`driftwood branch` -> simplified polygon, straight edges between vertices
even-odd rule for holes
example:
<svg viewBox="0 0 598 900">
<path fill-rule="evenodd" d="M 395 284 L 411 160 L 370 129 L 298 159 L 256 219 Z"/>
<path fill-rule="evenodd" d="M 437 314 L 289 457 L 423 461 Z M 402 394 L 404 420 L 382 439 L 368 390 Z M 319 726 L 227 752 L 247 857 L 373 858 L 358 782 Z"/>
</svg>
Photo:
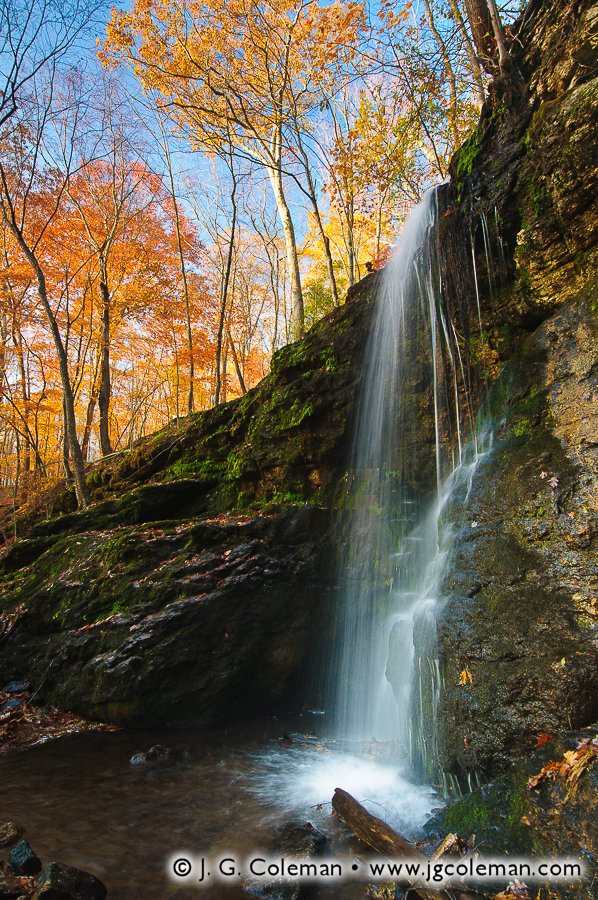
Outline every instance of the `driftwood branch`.
<svg viewBox="0 0 598 900">
<path fill-rule="evenodd" d="M 345 821 L 360 840 L 387 857 L 404 858 L 425 861 L 426 857 L 417 847 L 396 832 L 384 821 L 368 812 L 364 807 L 347 792 L 337 787 L 332 800 L 332 806 L 337 815 Z"/>
<path fill-rule="evenodd" d="M 332 800 L 332 807 L 335 812 L 351 829 L 358 839 L 388 858 L 409 859 L 426 863 L 428 858 L 413 844 L 395 831 L 385 822 L 372 814 L 347 792 L 337 787 Z M 424 900 L 474 900 L 482 895 L 466 890 L 436 890 L 425 887 L 406 875 L 404 882 L 410 886 L 410 892 Z"/>
</svg>

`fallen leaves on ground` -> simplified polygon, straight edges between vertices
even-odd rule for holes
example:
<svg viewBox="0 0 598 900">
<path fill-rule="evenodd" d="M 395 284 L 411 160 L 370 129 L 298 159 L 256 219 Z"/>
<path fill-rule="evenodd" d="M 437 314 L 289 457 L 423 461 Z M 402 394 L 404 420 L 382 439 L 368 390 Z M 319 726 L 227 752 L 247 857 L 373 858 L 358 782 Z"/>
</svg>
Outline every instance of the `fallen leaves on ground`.
<svg viewBox="0 0 598 900">
<path fill-rule="evenodd" d="M 564 802 L 566 802 L 575 791 L 580 778 L 584 771 L 594 763 L 598 757 L 598 735 L 593 738 L 589 737 L 579 742 L 576 748 L 565 753 L 561 761 L 550 761 L 543 768 L 540 773 L 530 778 L 527 783 L 528 790 L 533 790 L 545 781 L 554 780 L 558 777 L 564 778 L 567 782 L 568 790 Z"/>
<path fill-rule="evenodd" d="M 61 737 L 67 734 L 89 731 L 114 731 L 119 730 L 117 726 L 89 721 L 72 713 L 62 711 L 53 706 L 40 707 L 35 705 L 29 692 L 24 690 L 17 692 L 0 691 L 0 752 L 12 749 L 27 747 Z M 7 703 L 17 701 L 19 703 L 11 708 L 6 708 Z"/>
</svg>

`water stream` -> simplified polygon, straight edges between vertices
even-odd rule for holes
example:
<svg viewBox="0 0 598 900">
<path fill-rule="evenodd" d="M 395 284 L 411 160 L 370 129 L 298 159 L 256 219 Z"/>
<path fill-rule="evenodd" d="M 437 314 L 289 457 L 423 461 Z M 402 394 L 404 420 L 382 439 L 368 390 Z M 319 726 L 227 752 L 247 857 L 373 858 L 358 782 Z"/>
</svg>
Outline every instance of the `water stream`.
<svg viewBox="0 0 598 900">
<path fill-rule="evenodd" d="M 27 839 L 43 861 L 57 860 L 92 872 L 106 883 L 110 900 L 241 900 L 248 896 L 240 883 L 211 882 L 198 887 L 178 887 L 167 877 L 167 861 L 175 854 L 214 857 L 232 855 L 239 860 L 268 850 L 276 841 L 276 826 L 287 821 L 311 822 L 327 834 L 337 855 L 348 858 L 359 849 L 344 836 L 331 816 L 330 798 L 338 782 L 369 803 L 377 813 L 412 835 L 428 816 L 432 793 L 424 787 L 413 785 L 398 767 L 300 743 L 288 747 L 279 736 L 292 728 L 289 722 L 265 721 L 222 731 L 204 732 L 102 733 L 68 737 L 56 742 L 0 756 L 1 820 L 17 820 L 27 827 Z M 132 766 L 129 761 L 132 755 L 157 743 L 172 748 L 172 762 L 153 766 Z M 351 885 L 327 889 L 325 897 L 351 898 Z M 306 731 L 310 722 L 294 723 Z"/>
</svg>

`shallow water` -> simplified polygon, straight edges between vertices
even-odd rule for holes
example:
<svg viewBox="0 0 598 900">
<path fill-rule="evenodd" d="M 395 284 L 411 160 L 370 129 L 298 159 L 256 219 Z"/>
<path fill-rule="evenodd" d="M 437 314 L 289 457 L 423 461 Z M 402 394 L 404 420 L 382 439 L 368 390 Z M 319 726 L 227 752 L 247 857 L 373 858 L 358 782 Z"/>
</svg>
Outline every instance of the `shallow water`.
<svg viewBox="0 0 598 900">
<path fill-rule="evenodd" d="M 27 839 L 44 862 L 54 859 L 94 872 L 107 885 L 111 900 L 174 898 L 248 898 L 239 885 L 219 882 L 203 888 L 179 888 L 168 879 L 166 861 L 179 850 L 211 858 L 228 853 L 240 858 L 272 845 L 275 825 L 291 819 L 309 821 L 328 834 L 338 855 L 351 856 L 351 845 L 330 815 L 330 801 L 335 787 L 343 787 L 404 833 L 415 834 L 438 800 L 429 788 L 411 783 L 399 765 L 363 758 L 328 745 L 302 739 L 286 746 L 279 738 L 287 729 L 274 721 L 220 732 L 118 733 L 78 735 L 0 757 L 1 819 L 15 819 L 27 827 Z M 170 747 L 182 757 L 177 762 L 147 767 L 129 765 L 130 756 L 157 743 Z"/>
</svg>

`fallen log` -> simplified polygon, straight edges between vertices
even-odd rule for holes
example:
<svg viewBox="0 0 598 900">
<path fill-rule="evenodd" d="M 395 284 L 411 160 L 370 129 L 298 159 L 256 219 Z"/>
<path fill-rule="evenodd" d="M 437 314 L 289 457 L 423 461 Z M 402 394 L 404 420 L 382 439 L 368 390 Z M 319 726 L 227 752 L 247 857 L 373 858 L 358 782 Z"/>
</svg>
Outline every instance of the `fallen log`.
<svg viewBox="0 0 598 900">
<path fill-rule="evenodd" d="M 336 787 L 332 802 L 332 808 L 349 826 L 360 840 L 387 857 L 404 858 L 426 861 L 427 857 L 413 844 L 395 831 L 386 822 L 370 813 L 356 800 L 348 792 Z"/>
<path fill-rule="evenodd" d="M 387 823 L 372 814 L 345 790 L 336 787 L 331 806 L 335 812 L 351 829 L 357 838 L 383 855 L 390 858 L 409 859 L 426 863 L 428 859 L 416 846 L 398 833 Z M 474 891 L 464 890 L 436 890 L 423 886 L 417 880 L 406 877 L 404 883 L 409 884 L 410 892 L 425 900 L 476 900 L 482 896 Z"/>
</svg>

